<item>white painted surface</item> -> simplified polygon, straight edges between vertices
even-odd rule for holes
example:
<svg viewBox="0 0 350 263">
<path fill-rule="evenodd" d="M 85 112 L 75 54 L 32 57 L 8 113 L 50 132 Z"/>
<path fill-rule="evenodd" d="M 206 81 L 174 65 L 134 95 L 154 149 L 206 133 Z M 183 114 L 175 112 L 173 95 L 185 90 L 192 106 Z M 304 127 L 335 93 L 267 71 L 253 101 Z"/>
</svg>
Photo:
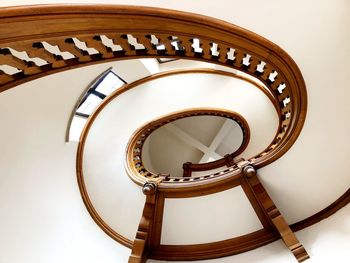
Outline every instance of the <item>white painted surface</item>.
<svg viewBox="0 0 350 263">
<path fill-rule="evenodd" d="M 127 83 L 130 83 L 137 80 L 148 76 L 152 74 L 152 70 L 155 70 L 148 67 L 141 60 L 137 59 L 133 59 L 131 60 L 127 60 L 116 62 L 115 62 L 112 70 Z"/>
<path fill-rule="evenodd" d="M 256 231 L 263 228 L 253 208 L 250 204 L 242 188 L 239 186 L 228 190 L 214 194 L 200 197 L 172 199 L 166 198 L 164 206 L 164 213 L 162 229 L 161 244 L 168 245 L 185 245 L 215 242 L 235 237 Z"/>
<path fill-rule="evenodd" d="M 142 154 L 143 162 L 146 169 L 155 173 L 170 174 L 171 176 L 182 177 L 183 175 L 183 170 L 182 166 L 186 161 L 192 161 L 196 164 L 203 154 L 201 151 L 193 147 L 183 140 L 174 134 L 169 132 L 164 126 L 164 129 L 159 129 L 155 131 L 151 136 L 146 139 L 148 143 L 143 145 Z M 163 158 L 156 158 L 160 156 Z M 148 152 L 149 156 L 146 156 Z M 150 159 L 152 159 L 150 164 Z"/>
<path fill-rule="evenodd" d="M 202 62 L 203 61 L 189 60 L 175 60 L 169 62 L 160 64 L 160 70 L 162 71 L 166 71 L 178 69 L 187 69 L 206 68 L 212 69 L 216 68 L 216 65 L 212 63 Z"/>
<path fill-rule="evenodd" d="M 160 66 L 158 61 L 156 60 L 158 59 L 150 58 L 142 58 L 144 59 L 140 59 L 140 60 L 144 65 L 150 74 L 154 74 L 159 73 L 160 69 Z"/>
<path fill-rule="evenodd" d="M 79 262 L 94 263 L 98 262 L 111 263 L 126 263 L 130 250 L 118 244 L 107 236 L 95 223 L 88 213 L 82 201 L 77 183 L 75 167 L 76 143 L 65 143 L 65 132 L 73 106 L 88 83 L 96 77 L 96 72 L 103 72 L 110 65 L 102 65 L 79 69 L 40 79 L 0 94 L 0 216 L 1 220 L 0 229 L 0 263 L 58 263 L 64 262 L 71 263 Z"/>
</svg>

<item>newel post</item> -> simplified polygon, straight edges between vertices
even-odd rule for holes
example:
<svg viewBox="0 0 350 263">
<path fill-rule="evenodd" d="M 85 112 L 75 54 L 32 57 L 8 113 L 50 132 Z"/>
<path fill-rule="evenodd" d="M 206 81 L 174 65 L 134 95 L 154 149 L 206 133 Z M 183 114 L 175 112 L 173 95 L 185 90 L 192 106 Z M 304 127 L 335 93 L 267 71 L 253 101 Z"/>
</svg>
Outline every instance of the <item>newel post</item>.
<svg viewBox="0 0 350 263">
<path fill-rule="evenodd" d="M 141 219 L 138 228 L 129 259 L 128 263 L 144 263 L 147 259 L 149 251 L 149 248 L 152 236 L 152 230 L 155 214 L 157 195 L 157 191 L 158 185 L 161 181 L 149 181 L 144 184 L 142 190 L 146 197 L 145 203 Z"/>
</svg>

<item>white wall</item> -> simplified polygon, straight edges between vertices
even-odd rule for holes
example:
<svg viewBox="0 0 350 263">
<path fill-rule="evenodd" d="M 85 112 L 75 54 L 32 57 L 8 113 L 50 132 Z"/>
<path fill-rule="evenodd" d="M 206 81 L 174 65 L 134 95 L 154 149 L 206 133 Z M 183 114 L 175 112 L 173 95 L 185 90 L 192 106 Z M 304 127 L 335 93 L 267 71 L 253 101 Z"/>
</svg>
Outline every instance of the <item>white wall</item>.
<svg viewBox="0 0 350 263">
<path fill-rule="evenodd" d="M 109 238 L 94 222 L 88 213 L 82 201 L 77 184 L 75 168 L 76 143 L 65 144 L 65 134 L 70 114 L 80 94 L 86 87 L 98 74 L 106 69 L 110 65 L 102 65 L 67 72 L 40 79 L 0 94 L 0 216 L 1 220 L 0 229 L 0 263 L 23 263 L 84 262 L 88 263 L 105 262 L 121 263 L 126 262 L 130 251 Z"/>
<path fill-rule="evenodd" d="M 243 235 L 259 230 L 263 228 L 254 210 L 246 196 L 242 188 L 239 186 L 221 192 L 205 196 L 188 198 L 166 198 L 164 205 L 164 214 L 162 228 L 161 244 L 168 245 L 188 245 L 215 242 L 237 237 Z"/>
</svg>

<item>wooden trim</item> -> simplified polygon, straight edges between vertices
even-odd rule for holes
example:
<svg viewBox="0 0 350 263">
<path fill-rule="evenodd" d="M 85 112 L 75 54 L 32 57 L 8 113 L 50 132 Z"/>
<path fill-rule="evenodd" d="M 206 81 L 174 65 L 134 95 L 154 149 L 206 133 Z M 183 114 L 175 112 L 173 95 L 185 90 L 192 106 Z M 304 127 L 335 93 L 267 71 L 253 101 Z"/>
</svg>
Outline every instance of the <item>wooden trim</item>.
<svg viewBox="0 0 350 263">
<path fill-rule="evenodd" d="M 281 157 L 292 145 L 297 138 L 302 128 L 306 115 L 307 100 L 305 84 L 299 69 L 291 57 L 277 45 L 247 30 L 220 20 L 189 13 L 157 8 L 107 5 L 46 5 L 42 6 L 10 7 L 0 9 L 0 48 L 0 63 L 20 69 L 20 73 L 14 74 L 0 72 L 0 92 L 22 83 L 58 72 L 71 69 L 110 61 L 149 57 L 157 58 L 161 57 L 181 59 L 190 59 L 209 62 L 239 70 L 254 77 L 266 85 L 268 91 L 278 103 L 279 115 L 281 119 L 280 130 L 275 139 L 267 149 L 250 160 L 258 169 Z M 15 56 L 7 47 L 11 48 L 17 51 L 24 51 L 32 58 L 36 57 L 45 60 L 47 64 L 40 66 Z M 62 51 L 69 51 L 74 57 L 67 59 L 60 55 L 53 54 L 46 49 L 43 42 L 56 46 Z M 114 44 L 120 46 L 121 50 L 115 51 L 101 40 L 101 34 L 113 40 Z M 88 47 L 92 47 L 98 52 L 93 54 L 78 46 L 74 42 L 74 38 L 84 42 Z M 199 51 L 192 46 L 194 38 L 199 40 L 202 51 Z M 164 47 L 159 49 L 156 44 L 150 41 L 151 34 Z M 178 49 L 172 47 L 173 36 L 177 37 Z M 128 35 L 133 37 L 142 48 L 130 42 Z M 283 84 L 287 85 L 282 93 L 278 92 L 278 87 Z M 215 42 L 218 48 L 218 53 L 212 51 L 212 47 Z M 290 99 L 289 105 L 283 105 L 283 99 Z M 291 117 L 285 118 L 289 113 Z"/>
<path fill-rule="evenodd" d="M 116 241 L 125 246 L 131 249 L 133 245 L 133 241 L 130 240 L 120 234 L 111 228 L 100 216 L 94 207 L 89 196 L 85 185 L 84 178 L 82 174 L 82 168 L 81 164 L 77 163 L 77 178 L 80 192 L 84 203 L 90 215 L 97 225 L 109 236 Z"/>
<path fill-rule="evenodd" d="M 298 261 L 298 262 L 302 262 L 310 258 L 302 244 L 299 241 L 294 233 L 291 229 L 263 186 L 257 176 L 255 168 L 252 165 L 248 164 L 241 168 L 242 170 L 243 178 L 246 182 L 251 190 L 254 196 L 255 201 L 251 204 L 257 203 L 264 213 L 270 222 L 271 225 L 277 230 L 288 249 L 290 250 Z"/>
<path fill-rule="evenodd" d="M 241 180 L 241 186 L 245 193 L 254 210 L 265 230 L 270 232 L 275 230 L 272 223 L 257 200 L 257 199 L 251 187 L 245 178 L 242 175 Z"/>
<path fill-rule="evenodd" d="M 158 191 L 156 203 L 154 220 L 153 225 L 152 238 L 150 242 L 150 245 L 151 251 L 158 248 L 160 244 L 161 240 L 161 236 L 163 220 L 164 207 L 165 197 L 164 199 L 164 194 Z"/>
<path fill-rule="evenodd" d="M 229 177 L 235 176 L 239 171 L 234 166 L 224 170 L 224 171 L 211 174 L 202 178 L 207 181 L 204 186 L 202 180 L 197 181 L 202 177 L 188 179 L 180 179 L 186 181 L 185 185 L 181 182 L 173 181 L 167 185 L 163 183 L 159 186 L 159 191 L 165 191 L 169 192 L 169 195 L 178 197 L 183 196 L 196 196 L 199 194 L 207 194 L 215 192 L 214 186 L 217 187 L 216 192 L 223 191 L 220 189 L 228 189 L 226 183 Z M 126 84 L 114 92 L 105 99 L 102 102 L 95 111 L 89 118 L 83 130 L 81 135 L 77 153 L 77 166 L 80 171 L 77 175 L 83 177 L 82 172 L 82 164 L 84 145 L 91 126 L 101 111 L 113 100 L 118 98 L 118 96 L 129 90 L 149 81 L 168 76 L 179 74 L 188 74 L 192 73 L 209 74 L 222 74 L 226 76 L 236 77 L 236 74 L 210 69 L 196 69 L 192 70 L 176 70 L 160 73 L 141 79 L 129 84 Z M 129 175 L 136 184 L 143 185 L 148 179 L 145 177 L 135 176 L 135 172 L 131 172 L 133 168 L 127 165 L 127 170 L 129 171 Z M 250 82 L 260 89 L 265 89 L 254 82 Z M 225 113 L 230 111 L 224 110 Z M 85 189 L 85 185 L 81 186 Z M 239 77 L 243 79 L 245 77 Z M 192 193 L 189 190 L 191 189 Z"/>
<path fill-rule="evenodd" d="M 89 118 L 82 132 L 78 146 L 77 153 L 76 167 L 77 171 L 77 179 L 81 195 L 85 205 L 92 218 L 101 229 L 113 239 L 127 247 L 131 248 L 134 242 L 124 237 L 112 229 L 98 214 L 92 203 L 87 191 L 84 180 L 83 169 L 82 162 L 83 164 L 83 155 L 86 139 L 90 129 L 94 121 L 102 110 L 114 99 L 125 92 L 142 84 L 149 81 L 171 75 L 178 74 L 182 74 L 183 70 L 177 70 L 173 71 L 160 73 L 141 79 L 129 84 L 126 84 L 106 98 Z M 177 193 L 170 191 L 166 194 L 170 197 L 179 196 L 192 196 L 201 195 L 203 190 L 201 186 L 196 182 L 192 182 L 184 187 Z M 223 189 L 228 186 L 226 177 L 232 177 L 231 175 L 229 176 L 223 176 L 219 179 L 213 180 L 211 184 L 207 186 L 207 193 L 213 193 L 218 185 L 222 185 Z M 194 72 L 197 73 L 206 73 L 217 74 L 217 71 L 209 69 L 198 69 L 196 70 L 185 70 L 186 73 Z M 194 187 L 198 190 L 185 194 L 183 193 L 188 192 L 188 187 Z M 179 185 L 174 184 L 174 188 Z M 158 190 L 162 192 L 162 189 Z"/>
<path fill-rule="evenodd" d="M 171 261 L 182 260 L 191 260 L 208 259 L 221 257 L 238 254 L 247 251 L 263 246 L 280 239 L 280 235 L 276 231 L 269 229 L 263 229 L 258 231 L 231 239 L 222 241 L 203 244 L 187 245 L 161 245 L 150 252 L 149 258 L 161 260 L 167 260 Z M 350 202 L 350 188 L 339 199 L 321 211 L 312 216 L 298 222 L 289 226 L 293 231 L 298 231 L 317 223 L 335 213 Z"/>
<path fill-rule="evenodd" d="M 133 242 L 122 237 L 108 226 L 97 213 L 92 204 L 87 192 L 84 182 L 81 164 L 84 145 L 90 127 L 100 111 L 113 99 L 124 92 L 145 82 L 146 78 L 124 86 L 114 94 L 103 101 L 101 106 L 96 111 L 89 119 L 82 135 L 78 146 L 77 159 L 77 174 L 79 187 L 82 195 L 83 200 L 90 214 L 94 220 L 101 228 L 105 232 L 115 240 L 131 249 Z M 268 233 L 259 237 L 257 244 L 255 240 L 247 241 L 250 245 L 245 248 L 233 249 L 235 246 L 233 241 L 223 241 L 216 243 L 210 243 L 211 253 L 193 252 L 202 255 L 201 259 L 206 259 L 236 254 L 256 248 L 272 242 L 280 238 L 275 234 Z M 298 231 L 316 223 L 333 214 L 350 202 L 350 190 L 348 190 L 341 198 L 323 210 L 313 216 L 292 225 L 291 224 L 292 231 Z M 219 187 L 221 191 L 240 185 L 240 172 L 239 170 L 232 175 L 223 175 L 215 180 L 210 187 L 206 189 L 205 194 L 209 194 L 217 192 Z M 196 191 L 187 191 L 185 187 L 182 191 L 178 192 L 167 189 L 164 190 L 160 189 L 158 194 L 162 194 L 166 198 L 174 198 L 200 196 L 204 194 L 200 183 L 193 182 L 190 187 L 195 186 Z M 188 252 L 182 255 L 177 255 L 166 254 L 174 260 L 192 260 L 195 256 Z M 150 258 L 159 259 L 165 259 L 165 254 L 161 253 L 162 246 L 157 247 L 155 244 L 155 250 L 151 251 Z M 244 245 L 238 236 L 235 240 L 240 244 Z M 156 76 L 152 76 L 152 78 L 160 77 L 165 73 L 161 73 Z M 178 71 L 172 74 L 180 74 Z"/>
<path fill-rule="evenodd" d="M 227 173 L 219 176 L 213 180 L 211 180 L 205 184 L 201 182 L 194 182 L 188 185 L 186 184 L 188 183 L 182 184 L 181 183 L 169 186 L 165 184 L 159 187 L 159 191 L 163 193 L 165 198 L 181 198 L 196 197 L 215 193 L 227 190 L 240 185 L 240 171 L 238 170 L 236 171 Z"/>
<path fill-rule="evenodd" d="M 290 226 L 293 231 L 298 231 L 308 227 L 317 223 L 323 220 L 336 213 L 336 212 L 350 203 L 350 187 L 346 192 L 335 201 L 328 206 L 322 210 L 311 216 L 305 219 L 291 225 Z"/>
<path fill-rule="evenodd" d="M 145 204 L 134 242 L 133 243 L 131 254 L 129 258 L 129 263 L 145 263 L 148 258 L 148 256 L 150 249 L 150 244 L 152 239 L 152 235 L 154 224 L 154 220 L 156 211 L 157 193 L 157 182 L 147 182 L 143 187 L 143 192 L 146 196 Z"/>
<path fill-rule="evenodd" d="M 250 138 L 250 130 L 247 121 L 239 114 L 232 111 L 213 108 L 194 108 L 175 112 L 163 116 L 147 123 L 134 132 L 127 145 L 126 156 L 126 167 L 128 175 L 134 182 L 139 184 L 149 178 L 156 178 L 160 176 L 146 169 L 142 160 L 142 152 L 143 146 L 148 137 L 157 129 L 169 123 L 183 118 L 197 116 L 212 116 L 223 117 L 235 121 L 240 127 L 242 131 L 243 137 L 242 143 L 238 149 L 229 155 L 233 158 L 244 151 L 248 145 Z M 226 166 L 231 167 L 233 163 L 228 166 L 226 156 L 224 158 L 211 162 L 200 164 L 190 164 L 189 167 L 190 170 L 194 169 L 196 171 L 204 171 Z M 171 180 L 170 178 L 179 178 L 170 176 L 166 177 L 161 186 Z M 188 179 L 184 179 L 180 179 L 183 181 Z"/>
<path fill-rule="evenodd" d="M 184 260 L 188 261 L 209 259 L 223 257 L 237 254 L 245 252 L 262 246 L 272 242 L 278 240 L 279 238 L 278 234 L 269 232 L 263 229 L 258 231 L 234 238 L 217 242 L 207 243 L 203 244 L 187 245 L 160 245 L 158 249 L 155 249 L 150 252 L 149 258 L 158 260 L 162 260 L 177 261 Z"/>
</svg>

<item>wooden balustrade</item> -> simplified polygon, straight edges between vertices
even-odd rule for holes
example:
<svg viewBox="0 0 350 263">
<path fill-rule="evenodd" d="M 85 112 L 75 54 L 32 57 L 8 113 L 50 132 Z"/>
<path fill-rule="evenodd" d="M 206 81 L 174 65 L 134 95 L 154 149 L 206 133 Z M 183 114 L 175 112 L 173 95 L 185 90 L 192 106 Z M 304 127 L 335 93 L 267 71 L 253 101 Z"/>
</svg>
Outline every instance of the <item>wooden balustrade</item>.
<svg viewBox="0 0 350 263">
<path fill-rule="evenodd" d="M 100 6 L 61 6 L 46 6 L 6 8 L 0 11 L 0 92 L 25 82 L 64 70 L 109 61 L 145 57 L 167 57 L 199 60 L 218 64 L 240 70 L 253 76 L 263 82 L 274 96 L 279 109 L 281 124 L 280 133 L 276 135 L 275 147 L 268 147 L 265 151 L 250 160 L 259 168 L 280 157 L 295 141 L 302 127 L 306 112 L 306 92 L 305 85 L 299 70 L 295 63 L 284 51 L 274 44 L 248 31 L 222 21 L 196 15 L 162 9 L 104 5 Z M 283 84 L 285 88 L 276 91 Z"/>
<path fill-rule="evenodd" d="M 158 195 L 157 202 L 161 205 L 155 206 L 153 205 L 150 213 L 153 217 L 153 225 L 158 225 L 158 229 L 154 229 L 148 232 L 153 234 L 150 243 L 153 244 L 147 247 L 150 258 L 164 260 L 193 260 L 213 258 L 213 254 L 217 257 L 230 255 L 246 251 L 281 238 L 285 244 L 293 254 L 298 262 L 302 262 L 309 258 L 308 254 L 296 237 L 290 226 L 286 222 L 257 176 L 256 170 L 249 161 L 241 160 L 237 163 L 236 168 L 239 172 L 235 177 L 231 177 L 228 182 L 230 188 L 238 186 L 242 187 L 248 199 L 255 211 L 263 227 L 263 229 L 238 237 L 226 240 L 206 244 L 186 245 L 166 245 L 160 244 L 161 227 L 163 215 L 164 203 L 164 198 L 174 198 L 179 197 L 163 190 L 158 187 Z M 139 244 L 135 242 L 134 246 L 140 251 Z M 137 263 L 142 261 L 133 261 Z M 198 195 L 202 195 L 199 191 Z M 184 195 L 180 197 L 186 198 Z M 140 235 L 143 237 L 147 235 Z"/>
<path fill-rule="evenodd" d="M 144 57 L 169 57 L 199 60 L 218 64 L 243 71 L 264 82 L 271 93 L 275 95 L 276 104 L 279 105 L 281 124 L 280 132 L 276 135 L 274 147 L 270 147 L 250 160 L 259 168 L 281 156 L 293 143 L 301 130 L 306 112 L 306 92 L 304 83 L 299 70 L 291 58 L 282 50 L 272 43 L 250 32 L 218 20 L 200 17 L 185 13 L 166 10 L 145 8 L 136 8 L 121 6 L 43 6 L 30 8 L 7 8 L 0 11 L 0 92 L 22 83 L 60 71 L 92 64 L 108 61 Z M 277 90 L 283 83 L 284 89 Z M 38 64 L 39 59 L 42 63 Z"/>
<path fill-rule="evenodd" d="M 162 126 L 176 120 L 188 117 L 197 116 L 205 116 L 207 115 L 223 117 L 234 120 L 240 127 L 243 135 L 242 143 L 239 148 L 232 153 L 227 155 L 223 158 L 212 162 L 198 164 L 186 163 L 184 165 L 184 177 L 175 177 L 169 176 L 164 179 L 162 184 L 173 183 L 183 183 L 210 179 L 232 171 L 233 170 L 227 169 L 220 172 L 212 173 L 204 176 L 192 177 L 191 176 L 192 171 L 204 171 L 216 169 L 222 167 L 228 167 L 234 169 L 234 165 L 233 158 L 237 156 L 245 150 L 249 142 L 250 136 L 250 131 L 249 126 L 245 119 L 240 115 L 234 112 L 202 108 L 204 109 L 190 110 L 184 111 L 166 116 L 154 121 L 148 123 L 136 131 L 134 136 L 130 140 L 127 150 L 127 164 L 129 175 L 133 181 L 141 184 L 150 178 L 159 178 L 159 175 L 148 170 L 144 165 L 142 159 L 142 149 L 145 142 L 148 137 L 153 131 Z"/>
</svg>

